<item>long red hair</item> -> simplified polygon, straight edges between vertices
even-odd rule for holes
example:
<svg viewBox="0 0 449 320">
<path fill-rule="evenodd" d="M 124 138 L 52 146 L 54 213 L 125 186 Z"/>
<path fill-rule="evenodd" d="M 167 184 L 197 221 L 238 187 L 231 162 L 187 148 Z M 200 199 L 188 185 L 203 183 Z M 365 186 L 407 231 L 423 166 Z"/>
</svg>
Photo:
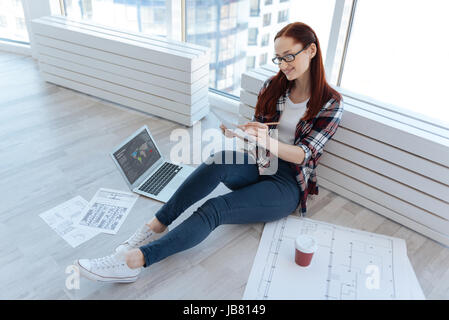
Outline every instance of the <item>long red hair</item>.
<svg viewBox="0 0 449 320">
<path fill-rule="evenodd" d="M 307 105 L 307 109 L 301 120 L 306 121 L 312 119 L 331 98 L 341 101 L 341 95 L 328 84 L 325 78 L 325 72 L 319 40 L 312 28 L 305 24 L 300 22 L 296 22 L 287 25 L 278 32 L 274 40 L 280 37 L 289 37 L 294 39 L 296 43 L 300 43 L 305 47 L 315 42 L 317 50 L 316 54 L 312 59 L 309 67 L 311 74 L 311 96 Z M 281 70 L 272 78 L 268 87 L 259 94 L 255 112 L 256 116 L 265 116 L 269 122 L 276 114 L 276 105 L 279 98 L 285 94 L 288 89 L 292 88 L 294 81 L 289 81 Z"/>
</svg>

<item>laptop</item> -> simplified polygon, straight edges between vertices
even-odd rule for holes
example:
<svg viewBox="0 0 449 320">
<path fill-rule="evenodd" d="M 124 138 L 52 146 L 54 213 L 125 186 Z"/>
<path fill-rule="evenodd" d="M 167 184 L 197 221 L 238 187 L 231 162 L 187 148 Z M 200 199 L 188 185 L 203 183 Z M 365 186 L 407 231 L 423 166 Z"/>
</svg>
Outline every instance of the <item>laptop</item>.
<svg viewBox="0 0 449 320">
<path fill-rule="evenodd" d="M 165 160 L 153 138 L 147 126 L 143 126 L 118 146 L 110 153 L 113 160 L 124 177 L 128 185 L 133 192 L 166 203 L 184 181 L 196 168 L 182 164 L 175 164 Z"/>
</svg>

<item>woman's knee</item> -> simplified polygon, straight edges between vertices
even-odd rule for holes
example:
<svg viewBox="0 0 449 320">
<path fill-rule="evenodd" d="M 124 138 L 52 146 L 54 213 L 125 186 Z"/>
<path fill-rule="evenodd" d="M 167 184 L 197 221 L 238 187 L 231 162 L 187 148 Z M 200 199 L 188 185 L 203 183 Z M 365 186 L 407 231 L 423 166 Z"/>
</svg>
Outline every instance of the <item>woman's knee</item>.
<svg viewBox="0 0 449 320">
<path fill-rule="evenodd" d="M 286 201 L 286 209 L 285 211 L 287 216 L 292 213 L 296 211 L 296 210 L 300 204 L 300 201 L 299 190 L 296 190 L 292 192 L 290 197 Z"/>
<path fill-rule="evenodd" d="M 205 224 L 206 223 L 208 225 L 211 231 L 217 227 L 222 224 L 222 218 L 221 214 L 227 210 L 227 205 L 225 200 L 220 196 L 213 198 L 211 198 L 204 202 L 195 212 L 195 214 L 199 215 Z"/>
</svg>

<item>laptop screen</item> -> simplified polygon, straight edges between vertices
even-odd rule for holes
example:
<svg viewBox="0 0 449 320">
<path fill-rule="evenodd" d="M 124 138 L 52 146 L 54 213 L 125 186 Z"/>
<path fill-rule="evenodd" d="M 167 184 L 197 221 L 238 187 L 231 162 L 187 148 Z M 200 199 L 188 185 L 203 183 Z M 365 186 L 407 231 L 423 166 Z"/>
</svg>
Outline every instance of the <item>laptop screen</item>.
<svg viewBox="0 0 449 320">
<path fill-rule="evenodd" d="M 113 155 L 126 176 L 130 184 L 132 184 L 148 169 L 162 157 L 155 146 L 153 141 L 145 128 L 144 130 L 115 152 Z"/>
</svg>

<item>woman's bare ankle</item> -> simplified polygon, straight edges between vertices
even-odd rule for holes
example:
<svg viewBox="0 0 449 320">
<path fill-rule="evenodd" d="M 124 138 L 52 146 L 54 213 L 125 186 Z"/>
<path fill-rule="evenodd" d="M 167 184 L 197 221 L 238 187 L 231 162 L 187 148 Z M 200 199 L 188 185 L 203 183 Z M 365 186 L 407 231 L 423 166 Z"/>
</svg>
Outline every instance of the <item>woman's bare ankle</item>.
<svg viewBox="0 0 449 320">
<path fill-rule="evenodd" d="M 143 267 L 145 263 L 144 254 L 137 248 L 129 251 L 125 253 L 125 259 L 127 264 L 129 268 L 133 269 Z"/>
<path fill-rule="evenodd" d="M 148 223 L 146 224 L 150 229 L 151 230 L 157 233 L 159 233 L 164 232 L 167 227 L 164 225 L 156 218 L 156 217 Z"/>
</svg>

